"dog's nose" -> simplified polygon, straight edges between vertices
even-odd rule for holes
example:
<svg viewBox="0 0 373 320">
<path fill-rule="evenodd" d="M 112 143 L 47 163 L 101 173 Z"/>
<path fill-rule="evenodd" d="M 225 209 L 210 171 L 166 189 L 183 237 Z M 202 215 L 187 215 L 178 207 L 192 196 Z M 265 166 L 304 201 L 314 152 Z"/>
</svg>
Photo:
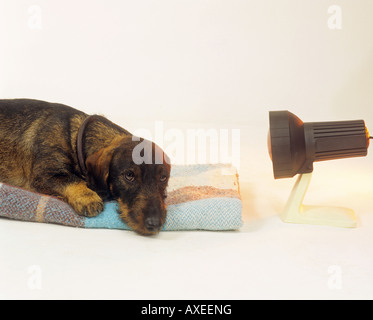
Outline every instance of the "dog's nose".
<svg viewBox="0 0 373 320">
<path fill-rule="evenodd" d="M 149 217 L 147 218 L 146 218 L 144 223 L 147 230 L 151 232 L 159 231 L 160 227 L 161 227 L 161 223 L 159 218 L 155 217 Z"/>
</svg>

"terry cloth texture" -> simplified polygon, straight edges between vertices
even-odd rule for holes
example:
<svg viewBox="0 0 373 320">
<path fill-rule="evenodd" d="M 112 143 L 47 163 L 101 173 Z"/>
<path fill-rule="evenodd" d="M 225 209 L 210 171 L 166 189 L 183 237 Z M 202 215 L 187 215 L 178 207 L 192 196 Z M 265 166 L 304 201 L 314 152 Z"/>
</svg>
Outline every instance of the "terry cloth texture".
<svg viewBox="0 0 373 320">
<path fill-rule="evenodd" d="M 167 218 L 163 230 L 237 230 L 242 224 L 242 205 L 239 192 L 239 183 L 237 171 L 232 166 L 219 164 L 215 165 L 208 165 L 172 166 L 168 189 L 167 204 L 168 211 Z M 104 211 L 96 217 L 90 218 L 78 216 L 68 204 L 56 198 L 28 191 L 20 188 L 0 183 L 0 216 L 12 219 L 37 222 L 52 223 L 70 226 L 88 228 L 106 228 L 131 230 L 120 218 L 118 212 L 118 203 L 115 201 L 105 202 Z"/>
</svg>

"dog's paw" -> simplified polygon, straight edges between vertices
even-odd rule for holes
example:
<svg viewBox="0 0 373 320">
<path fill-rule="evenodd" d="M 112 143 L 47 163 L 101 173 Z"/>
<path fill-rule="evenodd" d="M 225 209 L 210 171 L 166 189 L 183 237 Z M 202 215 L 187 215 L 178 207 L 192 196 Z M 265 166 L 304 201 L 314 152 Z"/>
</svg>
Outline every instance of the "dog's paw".
<svg viewBox="0 0 373 320">
<path fill-rule="evenodd" d="M 102 199 L 96 194 L 89 197 L 85 196 L 80 198 L 77 198 L 71 205 L 76 212 L 80 215 L 88 217 L 92 217 L 96 216 L 103 211 L 104 207 Z"/>
<path fill-rule="evenodd" d="M 103 201 L 96 192 L 86 187 L 85 183 L 78 183 L 67 186 L 65 190 L 65 194 L 67 201 L 74 210 L 80 215 L 88 217 L 92 217 L 96 216 L 103 211 L 104 207 Z"/>
</svg>

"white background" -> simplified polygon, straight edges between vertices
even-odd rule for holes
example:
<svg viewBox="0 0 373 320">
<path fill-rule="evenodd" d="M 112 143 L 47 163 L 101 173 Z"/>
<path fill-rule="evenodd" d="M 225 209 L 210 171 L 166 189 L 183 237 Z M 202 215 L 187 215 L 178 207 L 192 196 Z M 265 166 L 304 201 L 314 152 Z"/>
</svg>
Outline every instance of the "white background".
<svg viewBox="0 0 373 320">
<path fill-rule="evenodd" d="M 89 113 L 101 113 L 130 131 L 142 127 L 154 130 L 154 120 L 163 121 L 166 128 L 236 128 L 241 130 L 240 180 L 245 225 L 237 232 L 165 232 L 150 238 L 123 231 L 85 230 L 49 225 L 0 220 L 0 298 L 7 298 L 233 298 L 245 299 L 254 298 L 373 298 L 373 219 L 372 215 L 373 171 L 371 157 L 315 164 L 315 174 L 305 201 L 313 203 L 353 207 L 360 220 L 356 229 L 284 224 L 279 218 L 295 179 L 274 180 L 266 145 L 269 110 L 288 109 L 305 121 L 364 119 L 368 127 L 373 127 L 373 2 L 369 0 L 350 1 L 300 0 L 231 1 L 180 0 L 144 1 L 50 1 L 0 0 L 0 98 L 32 98 L 67 104 Z M 337 3 L 342 11 L 342 29 L 330 29 L 328 8 Z M 33 266 L 39 268 L 42 280 L 40 289 L 32 286 Z"/>
</svg>

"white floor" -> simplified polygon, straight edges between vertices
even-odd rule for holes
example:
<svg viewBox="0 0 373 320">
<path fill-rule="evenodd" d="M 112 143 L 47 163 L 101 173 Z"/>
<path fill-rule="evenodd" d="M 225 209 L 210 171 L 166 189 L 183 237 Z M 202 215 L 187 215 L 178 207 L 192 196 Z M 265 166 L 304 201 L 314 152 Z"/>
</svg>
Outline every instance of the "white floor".
<svg viewBox="0 0 373 320">
<path fill-rule="evenodd" d="M 273 180 L 271 164 L 266 149 L 265 135 L 261 134 L 253 147 L 251 129 L 244 127 L 241 131 L 241 159 L 240 182 L 243 205 L 244 226 L 237 232 L 209 232 L 205 231 L 165 232 L 153 237 L 142 237 L 130 231 L 82 229 L 61 226 L 13 221 L 0 218 L 0 298 L 47 299 L 212 299 L 373 299 L 373 214 L 372 210 L 373 188 L 373 162 L 371 157 L 335 161 L 315 164 L 314 176 L 305 200 L 306 204 L 331 204 L 353 208 L 359 219 L 358 227 L 353 229 L 321 226 L 287 224 L 280 221 L 279 214 L 284 206 L 295 179 Z"/>
</svg>

